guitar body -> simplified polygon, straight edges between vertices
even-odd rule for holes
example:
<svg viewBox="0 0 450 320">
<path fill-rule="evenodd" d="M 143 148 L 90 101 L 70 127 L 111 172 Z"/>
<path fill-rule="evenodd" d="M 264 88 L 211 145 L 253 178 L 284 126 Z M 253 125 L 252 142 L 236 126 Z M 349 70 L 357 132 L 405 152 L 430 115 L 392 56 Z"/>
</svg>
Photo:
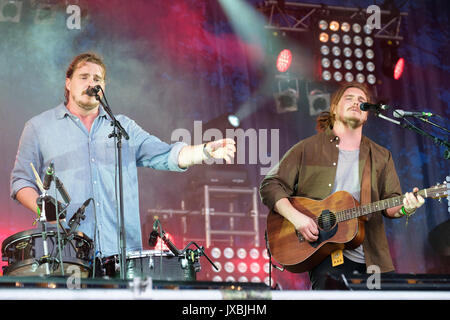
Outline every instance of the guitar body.
<svg viewBox="0 0 450 320">
<path fill-rule="evenodd" d="M 269 249 L 273 258 L 287 270 L 291 272 L 298 273 L 309 271 L 318 264 L 335 250 L 340 249 L 352 249 L 361 244 L 364 238 L 364 217 L 338 222 L 333 218 L 335 212 L 359 206 L 359 203 L 354 199 L 350 193 L 343 191 L 339 191 L 320 201 L 302 197 L 291 197 L 290 200 L 292 205 L 300 212 L 318 221 L 319 229 L 319 239 L 314 242 L 309 242 L 303 238 L 299 232 L 295 229 L 293 224 L 279 214 L 271 211 L 268 215 L 267 220 L 267 232 Z"/>
</svg>

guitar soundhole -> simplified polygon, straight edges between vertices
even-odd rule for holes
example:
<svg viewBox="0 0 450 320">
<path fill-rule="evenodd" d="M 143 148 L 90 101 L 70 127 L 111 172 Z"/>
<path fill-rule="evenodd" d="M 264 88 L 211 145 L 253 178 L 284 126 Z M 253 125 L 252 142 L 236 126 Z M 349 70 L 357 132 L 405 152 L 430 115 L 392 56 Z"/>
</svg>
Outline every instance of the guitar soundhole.
<svg viewBox="0 0 450 320">
<path fill-rule="evenodd" d="M 318 224 L 319 228 L 325 231 L 328 231 L 333 228 L 336 224 L 336 215 L 328 210 L 324 210 L 318 218 Z"/>
</svg>

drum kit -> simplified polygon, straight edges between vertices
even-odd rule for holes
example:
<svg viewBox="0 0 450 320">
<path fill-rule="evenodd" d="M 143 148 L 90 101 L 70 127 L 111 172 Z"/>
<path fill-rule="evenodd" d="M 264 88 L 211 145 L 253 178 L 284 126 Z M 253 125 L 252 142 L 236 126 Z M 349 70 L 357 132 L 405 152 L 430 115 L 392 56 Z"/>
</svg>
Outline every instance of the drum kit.
<svg viewBox="0 0 450 320">
<path fill-rule="evenodd" d="M 66 215 L 66 211 L 70 198 L 59 179 L 54 174 L 52 163 L 47 170 L 43 184 L 33 166 L 37 183 L 43 194 L 38 199 L 38 218 L 41 228 L 32 229 L 19 232 L 8 237 L 2 242 L 2 260 L 8 262 L 3 268 L 3 276 L 27 277 L 38 276 L 69 276 L 76 270 L 81 278 L 124 279 L 130 280 L 136 278 L 150 278 L 158 280 L 182 280 L 190 281 L 196 279 L 196 273 L 201 269 L 199 260 L 200 256 L 205 256 L 212 265 L 217 268 L 201 247 L 194 242 L 190 242 L 183 250 L 179 250 L 168 238 L 160 223 L 159 219 L 155 219 L 152 231 L 149 236 L 149 246 L 154 248 L 158 237 L 164 242 L 169 250 L 148 250 L 127 252 L 124 260 L 120 255 L 99 258 L 94 256 L 95 248 L 94 242 L 85 234 L 76 229 L 85 218 L 84 213 L 86 208 L 93 199 L 86 200 L 83 204 L 73 215 L 68 223 L 69 228 L 62 227 L 61 221 Z M 53 180 L 57 188 L 66 204 L 66 206 L 45 193 Z M 49 227 L 48 222 L 55 223 L 56 227 Z M 125 266 L 125 271 L 121 273 L 121 265 Z M 195 245 L 196 249 L 191 249 L 191 245 Z"/>
<path fill-rule="evenodd" d="M 94 250 L 93 241 L 83 233 L 79 231 L 71 232 L 69 237 L 69 228 L 63 231 L 56 228 L 48 228 L 44 233 L 38 228 L 19 232 L 10 236 L 4 240 L 1 247 L 3 260 L 8 263 L 3 268 L 3 276 L 33 277 L 38 276 L 69 276 L 75 266 L 78 270 L 81 278 L 119 279 L 120 273 L 119 257 L 116 255 L 100 259 L 94 259 Z M 203 247 L 199 247 L 192 241 L 184 250 L 179 250 L 172 244 L 166 245 L 170 248 L 176 248 L 175 252 L 168 250 L 153 250 L 131 251 L 127 252 L 126 261 L 126 279 L 131 280 L 137 277 L 144 278 L 151 278 L 155 280 L 182 281 L 195 281 L 197 272 L 201 270 L 199 257 L 204 255 L 212 263 L 203 251 Z M 193 243 L 197 249 L 189 248 Z M 170 240 L 166 238 L 164 243 L 168 244 Z"/>
</svg>

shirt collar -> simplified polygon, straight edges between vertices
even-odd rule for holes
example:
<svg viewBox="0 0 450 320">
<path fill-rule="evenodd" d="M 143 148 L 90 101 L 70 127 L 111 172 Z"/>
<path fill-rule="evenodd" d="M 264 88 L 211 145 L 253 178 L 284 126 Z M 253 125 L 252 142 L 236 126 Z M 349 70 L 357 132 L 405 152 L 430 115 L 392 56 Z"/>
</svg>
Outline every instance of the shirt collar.
<svg viewBox="0 0 450 320">
<path fill-rule="evenodd" d="M 325 134 L 330 144 L 336 141 L 339 141 L 339 138 L 330 127 L 329 127 L 325 129 Z M 361 137 L 361 145 L 367 145 L 368 141 L 364 134 Z"/>
<path fill-rule="evenodd" d="M 70 117 L 72 117 L 74 116 L 67 108 L 62 102 L 59 106 L 57 106 L 55 111 L 57 120 L 58 119 L 62 119 L 65 118 L 66 115 Z M 107 115 L 107 114 L 103 108 L 103 107 L 100 106 L 99 109 L 99 113 L 98 117 L 106 117 Z"/>
<path fill-rule="evenodd" d="M 333 141 L 338 141 L 339 139 L 339 138 L 333 131 L 330 127 L 329 127 L 325 129 L 325 133 L 327 138 L 330 143 L 335 142 Z"/>
</svg>

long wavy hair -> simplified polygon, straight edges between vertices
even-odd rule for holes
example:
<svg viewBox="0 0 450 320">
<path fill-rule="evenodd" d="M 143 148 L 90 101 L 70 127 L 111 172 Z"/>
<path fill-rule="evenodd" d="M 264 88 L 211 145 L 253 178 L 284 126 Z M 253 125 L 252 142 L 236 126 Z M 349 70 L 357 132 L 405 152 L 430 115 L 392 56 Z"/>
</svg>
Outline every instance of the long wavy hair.
<svg viewBox="0 0 450 320">
<path fill-rule="evenodd" d="M 325 111 L 320 113 L 316 120 L 316 130 L 319 132 L 325 131 L 328 128 L 332 129 L 333 128 L 336 116 L 335 117 L 335 112 L 338 104 L 345 91 L 350 88 L 357 88 L 363 91 L 365 94 L 369 103 L 373 103 L 373 99 L 371 91 L 367 85 L 357 82 L 349 82 L 351 83 L 346 83 L 340 86 L 333 94 L 331 98 L 330 105 L 330 111 Z"/>
</svg>

